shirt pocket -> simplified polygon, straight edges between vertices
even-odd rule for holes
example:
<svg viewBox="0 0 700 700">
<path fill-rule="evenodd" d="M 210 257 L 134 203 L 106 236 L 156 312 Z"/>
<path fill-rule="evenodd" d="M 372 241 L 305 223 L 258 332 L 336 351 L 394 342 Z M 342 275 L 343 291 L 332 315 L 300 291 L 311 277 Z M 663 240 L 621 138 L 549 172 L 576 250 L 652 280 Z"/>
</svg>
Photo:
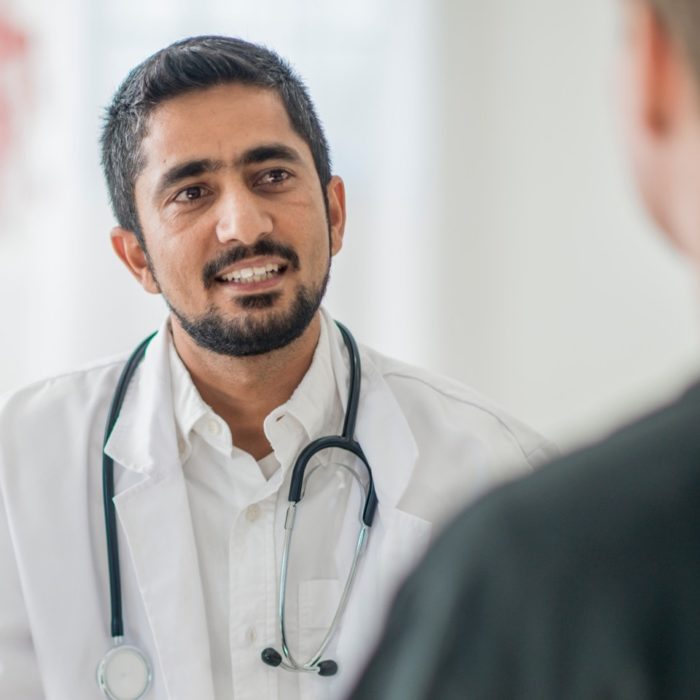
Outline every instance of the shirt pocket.
<svg viewBox="0 0 700 700">
<path fill-rule="evenodd" d="M 336 579 L 313 579 L 299 582 L 298 595 L 299 617 L 299 652 L 297 660 L 305 663 L 315 653 L 329 629 L 340 600 L 344 583 Z M 306 700 L 325 700 L 335 695 L 333 691 L 338 677 L 325 677 L 310 673 L 301 673 L 299 678 L 300 686 L 300 696 Z M 332 638 L 321 659 L 332 659 L 337 661 L 342 674 L 342 663 L 336 656 L 337 639 Z M 342 615 L 337 628 L 342 628 L 344 620 Z"/>
<path fill-rule="evenodd" d="M 334 617 L 342 592 L 342 583 L 336 579 L 316 579 L 312 580 L 301 581 L 299 585 L 299 622 L 301 630 L 324 630 L 324 635 L 319 636 L 318 643 L 320 644 Z"/>
</svg>

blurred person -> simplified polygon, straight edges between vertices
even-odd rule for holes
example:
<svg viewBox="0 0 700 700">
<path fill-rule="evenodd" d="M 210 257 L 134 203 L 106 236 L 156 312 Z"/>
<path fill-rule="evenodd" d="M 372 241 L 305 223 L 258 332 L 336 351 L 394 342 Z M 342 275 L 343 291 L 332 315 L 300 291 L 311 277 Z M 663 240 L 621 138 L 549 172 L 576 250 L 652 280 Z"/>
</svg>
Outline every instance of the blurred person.
<svg viewBox="0 0 700 700">
<path fill-rule="evenodd" d="M 552 454 L 552 446 L 467 388 L 361 347 L 321 307 L 332 258 L 342 247 L 346 213 L 343 181 L 331 173 L 327 142 L 306 89 L 287 64 L 271 51 L 238 39 L 199 37 L 181 41 L 151 56 L 128 75 L 107 111 L 102 137 L 104 169 L 118 225 L 111 233 L 114 252 L 148 293 L 162 294 L 170 311 L 162 327 L 127 359 L 110 359 L 5 395 L 0 409 L 0 698 L 93 698 L 102 690 L 109 698 L 305 698 L 331 698 L 345 693 L 377 636 L 387 600 L 439 525 L 465 501 Z"/>
<path fill-rule="evenodd" d="M 592 447 L 568 456 L 524 479 L 491 493 L 461 515 L 444 533 L 397 596 L 383 639 L 351 700 L 395 700 L 598 699 L 663 700 L 700 697 L 700 385 L 695 384 L 682 398 Z M 700 4 L 695 0 L 623 0 L 625 31 L 622 65 L 624 131 L 635 180 L 646 208 L 658 225 L 700 272 Z"/>
</svg>

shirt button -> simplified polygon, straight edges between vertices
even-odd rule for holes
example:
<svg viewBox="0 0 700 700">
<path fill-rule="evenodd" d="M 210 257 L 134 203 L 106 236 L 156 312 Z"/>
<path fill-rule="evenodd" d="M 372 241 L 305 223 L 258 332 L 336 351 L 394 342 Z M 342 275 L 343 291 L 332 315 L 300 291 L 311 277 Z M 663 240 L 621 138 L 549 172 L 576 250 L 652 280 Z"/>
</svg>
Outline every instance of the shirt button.
<svg viewBox="0 0 700 700">
<path fill-rule="evenodd" d="M 208 431 L 211 435 L 218 435 L 221 431 L 221 427 L 218 421 L 212 419 L 207 423 L 207 427 Z"/>
<path fill-rule="evenodd" d="M 253 504 L 246 509 L 246 516 L 247 520 L 251 522 L 255 522 L 260 516 L 260 508 L 257 504 Z"/>
</svg>

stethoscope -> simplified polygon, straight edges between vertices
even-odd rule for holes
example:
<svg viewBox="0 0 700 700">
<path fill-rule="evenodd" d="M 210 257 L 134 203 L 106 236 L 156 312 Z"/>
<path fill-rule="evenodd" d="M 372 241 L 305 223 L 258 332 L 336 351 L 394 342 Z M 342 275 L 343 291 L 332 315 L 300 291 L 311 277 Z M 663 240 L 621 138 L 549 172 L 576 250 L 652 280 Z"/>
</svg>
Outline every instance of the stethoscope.
<svg viewBox="0 0 700 700">
<path fill-rule="evenodd" d="M 280 666 L 288 671 L 315 672 L 322 676 L 334 676 L 339 668 L 335 660 L 321 659 L 336 631 L 349 597 L 361 557 L 364 552 L 377 505 L 377 500 L 370 466 L 361 447 L 354 437 L 361 383 L 361 364 L 357 345 L 351 333 L 341 324 L 336 322 L 344 341 L 350 359 L 350 370 L 347 406 L 341 435 L 321 437 L 311 442 L 299 455 L 293 468 L 288 498 L 289 502 L 284 524 L 285 536 L 279 577 L 278 618 L 281 642 L 281 653 L 269 646 L 261 652 L 262 662 L 274 667 Z M 360 530 L 356 542 L 353 558 L 339 602 L 329 627 L 318 648 L 306 661 L 299 661 L 293 656 L 288 643 L 285 613 L 289 557 L 297 507 L 304 494 L 304 478 L 307 465 L 314 456 L 327 449 L 338 449 L 351 453 L 364 465 L 368 477 L 366 486 L 353 470 L 345 467 L 359 484 L 364 496 Z M 110 590 L 111 620 L 111 634 L 114 645 L 102 658 L 97 668 L 97 682 L 105 696 L 111 700 L 138 700 L 144 697 L 151 685 L 153 677 L 152 665 L 146 653 L 138 647 L 124 642 L 120 569 L 117 535 L 116 512 L 114 504 L 114 463 L 104 449 L 118 419 L 129 384 L 155 333 L 137 347 L 129 358 L 121 373 L 110 408 L 104 436 L 102 464 L 103 478 L 103 501 L 105 518 Z"/>
</svg>

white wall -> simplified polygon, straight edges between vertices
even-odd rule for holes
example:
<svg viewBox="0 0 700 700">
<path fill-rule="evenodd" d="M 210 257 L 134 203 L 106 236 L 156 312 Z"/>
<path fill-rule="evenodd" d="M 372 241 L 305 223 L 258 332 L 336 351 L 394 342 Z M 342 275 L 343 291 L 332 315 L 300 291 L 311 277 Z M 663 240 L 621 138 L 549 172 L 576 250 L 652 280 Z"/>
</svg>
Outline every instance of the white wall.
<svg viewBox="0 0 700 700">
<path fill-rule="evenodd" d="M 0 271 L 3 281 L 3 341 L 0 345 L 0 390 L 101 356 L 126 350 L 160 321 L 163 305 L 142 293 L 110 253 L 108 238 L 111 218 L 101 180 L 97 147 L 100 111 L 128 69 L 154 50 L 181 36 L 200 32 L 236 34 L 271 45 L 292 60 L 307 81 L 329 133 L 337 172 L 346 178 L 350 215 L 345 248 L 336 261 L 327 305 L 365 341 L 386 352 L 464 379 L 567 446 L 641 410 L 653 397 L 683 383 L 697 368 L 700 346 L 694 288 L 687 271 L 641 216 L 626 178 L 616 136 L 613 71 L 617 37 L 615 5 L 608 0 L 503 0 L 487 3 L 471 0 L 375 0 L 244 3 L 161 0 L 150 3 L 64 0 L 59 4 L 26 2 L 13 8 L 33 33 L 34 110 L 25 122 L 25 149 L 0 226 Z"/>
<path fill-rule="evenodd" d="M 620 38 L 616 5 L 608 0 L 534 0 L 509 2 L 444 2 L 441 20 L 442 120 L 440 126 L 443 188 L 438 190 L 446 267 L 437 327 L 444 330 L 445 345 L 436 362 L 447 371 L 473 383 L 564 444 L 578 441 L 643 410 L 662 393 L 675 390 L 697 369 L 700 347 L 695 285 L 687 269 L 643 217 L 629 183 L 618 140 L 621 128 L 616 109 L 616 61 Z"/>
</svg>

